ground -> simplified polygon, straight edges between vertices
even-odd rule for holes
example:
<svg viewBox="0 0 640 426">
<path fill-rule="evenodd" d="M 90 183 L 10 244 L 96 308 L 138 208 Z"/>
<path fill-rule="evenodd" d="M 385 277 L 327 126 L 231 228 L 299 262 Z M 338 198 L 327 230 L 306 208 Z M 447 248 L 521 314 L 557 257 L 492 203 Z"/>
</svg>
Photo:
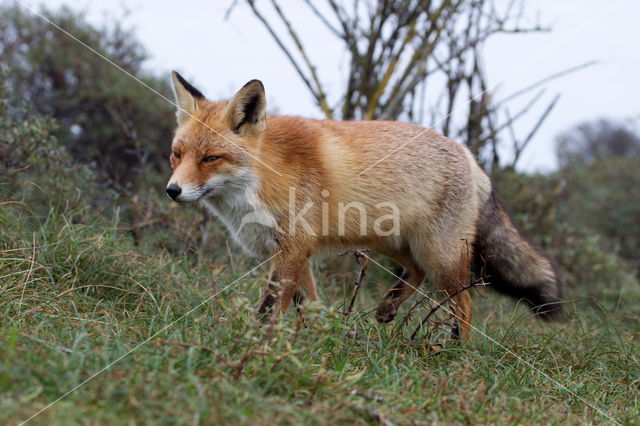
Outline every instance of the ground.
<svg viewBox="0 0 640 426">
<path fill-rule="evenodd" d="M 429 340 L 409 338 L 425 309 L 419 307 L 403 329 L 398 327 L 410 304 L 403 309 L 394 323 L 381 325 L 374 320 L 375 305 L 394 278 L 371 264 L 351 316 L 343 316 L 359 266 L 350 258 L 325 258 L 315 264 L 323 304 L 307 306 L 303 324 L 293 308 L 277 327 L 258 325 L 253 314 L 267 276 L 266 266 L 248 272 L 259 263 L 226 248 L 197 263 L 190 254 L 170 254 L 137 246 L 117 225 L 87 223 L 53 211 L 43 220 L 31 219 L 20 206 L 6 206 L 0 212 L 0 424 L 18 424 L 43 410 L 28 422 L 34 424 L 303 424 L 431 424 L 435 423 L 596 424 L 609 423 L 640 424 L 639 286 L 620 286 L 616 283 L 583 283 L 584 287 L 567 289 L 566 318 L 556 323 L 542 323 L 516 303 L 483 289 L 475 292 L 475 329 L 468 344 L 446 342 L 442 333 L 434 333 Z"/>
</svg>

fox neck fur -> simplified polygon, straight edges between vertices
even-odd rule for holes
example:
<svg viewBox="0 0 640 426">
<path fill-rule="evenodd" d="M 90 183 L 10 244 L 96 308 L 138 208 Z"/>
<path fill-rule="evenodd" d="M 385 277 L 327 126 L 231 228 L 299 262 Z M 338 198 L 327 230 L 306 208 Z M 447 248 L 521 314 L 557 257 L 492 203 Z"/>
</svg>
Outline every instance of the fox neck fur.
<svg viewBox="0 0 640 426">
<path fill-rule="evenodd" d="M 200 201 L 210 213 L 221 220 L 234 240 L 248 253 L 254 256 L 263 257 L 271 256 L 277 249 L 276 229 L 277 223 L 274 216 L 260 199 L 258 190 L 260 185 L 255 176 L 250 170 L 246 169 L 242 171 L 236 181 L 236 187 L 230 190 L 228 189 L 222 194 L 208 198 L 204 198 Z"/>
</svg>

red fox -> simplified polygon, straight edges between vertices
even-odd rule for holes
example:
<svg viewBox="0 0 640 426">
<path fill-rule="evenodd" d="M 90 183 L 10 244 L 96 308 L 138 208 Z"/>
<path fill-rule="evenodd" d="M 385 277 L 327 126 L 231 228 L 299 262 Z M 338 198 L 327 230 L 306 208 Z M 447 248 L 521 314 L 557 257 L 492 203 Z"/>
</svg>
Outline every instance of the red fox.
<svg viewBox="0 0 640 426">
<path fill-rule="evenodd" d="M 525 301 L 544 319 L 560 313 L 562 289 L 552 260 L 520 234 L 496 197 L 489 179 L 467 148 L 431 130 L 414 124 L 388 121 L 334 121 L 267 115 L 265 89 L 259 80 L 248 81 L 229 101 L 212 102 L 174 71 L 171 79 L 176 100 L 178 125 L 172 144 L 170 160 L 174 172 L 165 191 L 176 202 L 201 202 L 223 222 L 234 239 L 250 254 L 266 258 L 274 256 L 271 280 L 258 312 L 264 317 L 276 318 L 286 311 L 295 295 L 318 301 L 315 282 L 309 267 L 309 258 L 318 253 L 355 248 L 367 248 L 392 258 L 405 268 L 402 278 L 390 288 L 377 310 L 377 320 L 387 322 L 394 318 L 400 304 L 413 294 L 425 278 L 450 294 L 469 282 L 471 273 L 482 274 L 494 289 Z M 470 292 L 462 291 L 453 296 L 452 311 L 457 324 L 452 331 L 454 338 L 467 339 L 471 328 L 472 305 Z"/>
</svg>

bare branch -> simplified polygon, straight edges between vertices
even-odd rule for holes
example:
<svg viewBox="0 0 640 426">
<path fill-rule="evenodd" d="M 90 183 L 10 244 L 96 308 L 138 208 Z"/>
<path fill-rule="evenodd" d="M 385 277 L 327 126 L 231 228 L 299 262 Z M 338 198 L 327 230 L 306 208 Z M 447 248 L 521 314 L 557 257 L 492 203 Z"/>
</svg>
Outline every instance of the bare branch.
<svg viewBox="0 0 640 426">
<path fill-rule="evenodd" d="M 255 6 L 255 0 L 247 0 L 255 16 L 261 21 L 283 53 L 285 54 L 296 71 L 307 87 L 318 103 L 320 105 L 322 105 L 323 99 L 320 93 L 318 93 L 316 89 L 303 71 L 301 67 L 292 55 L 288 48 L 286 47 L 281 39 L 266 19 L 258 10 Z"/>
<path fill-rule="evenodd" d="M 516 34 L 549 31 L 537 21 L 532 24 L 525 20 L 525 0 L 508 0 L 502 3 L 491 0 L 355 0 L 350 3 L 328 0 L 323 4 L 313 0 L 303 0 L 317 24 L 343 43 L 348 56 L 344 92 L 333 95 L 338 104 L 328 105 L 329 94 L 320 79 L 311 52 L 306 49 L 301 34 L 294 29 L 293 15 L 287 13 L 286 2 L 270 0 L 277 17 L 267 19 L 255 0 L 246 0 L 254 14 L 260 20 L 294 68 L 326 117 L 331 118 L 339 114 L 341 119 L 402 119 L 420 122 L 426 117 L 440 118 L 444 135 L 461 138 L 476 156 L 487 158 L 481 153 L 491 153 L 493 160 L 483 166 L 500 165 L 499 154 L 504 132 L 511 132 L 517 156 L 525 148 L 551 111 L 546 113 L 522 143 L 518 143 L 513 123 L 529 114 L 542 95 L 538 92 L 529 103 L 512 115 L 508 110 L 509 102 L 531 91 L 538 90 L 547 82 L 597 63 L 592 61 L 548 76 L 515 92 L 499 101 L 492 94 L 481 62 L 483 46 L 496 34 Z M 501 121 L 502 111 L 507 111 L 506 123 Z M 463 102 L 468 108 L 456 108 Z M 435 85 L 426 83 L 435 80 Z"/>
<path fill-rule="evenodd" d="M 584 63 L 549 75 L 515 92 L 501 100 L 500 103 L 504 104 L 549 82 L 553 80 L 581 70 L 592 66 L 601 62 L 598 60 L 592 60 Z"/>
<path fill-rule="evenodd" d="M 366 274 L 366 270 L 368 266 L 369 262 L 369 258 L 361 252 L 355 249 L 354 254 L 355 258 L 358 263 L 362 260 L 361 266 L 356 280 L 354 284 L 354 288 L 347 309 L 344 313 L 345 317 L 348 317 L 352 311 L 357 296 L 361 287 L 364 278 Z"/>
<path fill-rule="evenodd" d="M 40 344 L 55 348 L 66 354 L 74 354 L 73 350 L 62 346 L 52 344 L 45 341 L 41 339 L 35 337 L 29 336 L 25 334 L 21 334 L 22 336 Z"/>
<path fill-rule="evenodd" d="M 344 40 L 347 34 L 340 32 L 317 8 L 311 0 L 304 0 L 307 5 L 312 11 L 329 30 L 336 36 Z"/>
<path fill-rule="evenodd" d="M 560 98 L 560 94 L 557 94 L 547 107 L 525 139 L 520 145 L 516 145 L 515 148 L 514 159 L 511 166 L 514 169 L 522 153 L 527 146 L 530 142 L 548 116 L 556 105 Z"/>
<path fill-rule="evenodd" d="M 223 18 L 225 21 L 229 19 L 231 15 L 237 6 L 239 2 L 239 0 L 233 0 L 230 6 L 226 10 Z"/>
<path fill-rule="evenodd" d="M 489 284 L 482 281 L 476 281 L 466 285 L 462 285 L 455 291 L 447 294 L 447 297 L 443 299 L 434 305 L 411 335 L 411 340 L 415 340 L 415 338 L 419 331 L 440 308 L 446 303 L 451 303 L 455 296 L 474 287 L 485 286 Z"/>
<path fill-rule="evenodd" d="M 327 102 L 326 95 L 321 83 L 317 74 L 316 67 L 310 60 L 296 32 L 293 28 L 290 22 L 286 17 L 276 0 L 271 0 L 271 2 L 281 20 L 285 25 L 289 33 L 304 61 L 308 69 L 315 84 L 317 96 L 316 97 L 322 109 L 328 119 L 333 118 L 333 112 Z"/>
</svg>

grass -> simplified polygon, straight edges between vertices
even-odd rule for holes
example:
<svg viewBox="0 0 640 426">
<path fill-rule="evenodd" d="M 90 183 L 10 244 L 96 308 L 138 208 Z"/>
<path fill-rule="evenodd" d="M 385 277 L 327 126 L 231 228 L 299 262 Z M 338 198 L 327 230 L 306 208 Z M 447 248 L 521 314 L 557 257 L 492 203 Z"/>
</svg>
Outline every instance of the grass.
<svg viewBox="0 0 640 426">
<path fill-rule="evenodd" d="M 112 223 L 86 221 L 91 212 L 51 210 L 45 217 L 36 217 L 24 204 L 5 202 L 0 207 L 0 424 L 19 424 L 78 385 L 82 385 L 33 418 L 32 424 L 119 424 L 142 423 L 177 424 L 386 424 L 476 423 L 563 424 L 640 423 L 640 386 L 639 331 L 640 289 L 636 281 L 621 288 L 619 283 L 602 282 L 568 290 L 567 320 L 543 325 L 513 302 L 486 291 L 475 294 L 475 331 L 467 344 L 446 343 L 441 351 L 429 350 L 432 342 L 410 340 L 411 326 L 400 332 L 392 325 L 380 325 L 372 318 L 374 306 L 394 279 L 372 264 L 353 313 L 346 319 L 339 312 L 348 297 L 358 267 L 352 262 L 342 268 L 329 267 L 349 260 L 326 259 L 315 265 L 324 305 L 306 307 L 306 324 L 302 327 L 294 309 L 275 327 L 259 327 L 252 315 L 268 272 L 262 267 L 242 276 L 258 264 L 220 243 L 221 248 L 198 262 L 190 252 L 173 252 L 136 246 L 129 234 Z M 231 282 L 232 287 L 207 300 Z"/>
</svg>

